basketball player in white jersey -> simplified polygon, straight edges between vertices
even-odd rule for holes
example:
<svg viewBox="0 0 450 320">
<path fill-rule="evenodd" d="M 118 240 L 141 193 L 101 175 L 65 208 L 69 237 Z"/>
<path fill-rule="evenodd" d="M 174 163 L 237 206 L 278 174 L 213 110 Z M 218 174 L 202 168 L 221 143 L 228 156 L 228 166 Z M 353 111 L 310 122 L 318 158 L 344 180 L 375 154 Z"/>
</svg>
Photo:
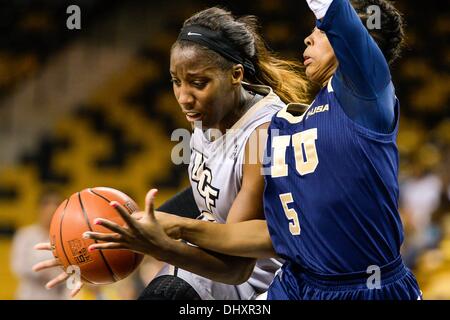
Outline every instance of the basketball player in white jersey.
<svg viewBox="0 0 450 320">
<path fill-rule="evenodd" d="M 201 214 L 199 218 L 220 223 L 233 223 L 256 219 L 264 219 L 262 198 L 264 183 L 264 178 L 261 172 L 261 157 L 265 144 L 266 131 L 272 116 L 284 106 L 284 102 L 294 101 L 307 102 L 307 83 L 299 72 L 301 66 L 294 62 L 279 59 L 267 50 L 257 31 L 256 18 L 248 16 L 236 18 L 229 12 L 219 8 L 211 8 L 200 12 L 186 20 L 178 38 L 172 47 L 170 65 L 174 93 L 182 111 L 193 125 L 193 133 L 190 144 L 191 152 L 189 175 L 197 209 Z M 151 255 L 157 259 L 168 263 L 142 294 L 141 299 L 253 299 L 268 288 L 280 263 L 274 259 L 255 260 L 250 258 L 234 257 L 206 251 L 190 244 L 173 240 L 166 235 L 171 230 L 163 230 L 164 220 L 158 225 L 145 214 L 143 219 L 128 221 L 129 228 L 125 229 L 109 221 L 100 219 L 99 223 L 120 235 L 86 232 L 85 237 L 108 242 L 92 245 L 90 249 L 110 249 L 125 248 Z M 251 273 L 249 280 L 243 283 L 243 279 Z M 233 269 L 240 272 L 228 272 Z"/>
</svg>

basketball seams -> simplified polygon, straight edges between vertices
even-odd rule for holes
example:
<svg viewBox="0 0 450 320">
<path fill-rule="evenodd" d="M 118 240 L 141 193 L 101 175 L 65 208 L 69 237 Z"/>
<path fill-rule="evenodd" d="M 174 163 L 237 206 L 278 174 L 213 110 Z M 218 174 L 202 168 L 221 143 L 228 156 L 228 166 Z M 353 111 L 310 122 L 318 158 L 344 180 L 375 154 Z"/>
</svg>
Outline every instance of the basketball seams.
<svg viewBox="0 0 450 320">
<path fill-rule="evenodd" d="M 107 202 L 108 202 L 108 204 L 112 201 L 110 200 L 104 196 L 94 191 L 93 189 L 89 188 L 88 191 L 97 196 L 103 199 Z"/>
<path fill-rule="evenodd" d="M 66 199 L 66 204 L 63 210 L 62 216 L 61 217 L 59 233 L 60 239 L 60 244 L 65 258 L 68 264 L 70 265 L 70 260 L 66 252 L 63 240 L 63 225 L 64 217 L 66 212 L 66 208 L 67 208 L 70 201 L 71 197 L 68 199 Z M 84 281 L 92 284 L 92 282 L 86 278 L 80 273 L 80 276 Z M 64 270 L 65 272 L 67 271 L 65 270 Z"/>
<path fill-rule="evenodd" d="M 88 191 L 95 195 L 96 195 L 103 199 L 109 203 L 113 200 L 110 200 L 105 196 L 101 194 L 90 188 L 89 187 Z M 132 204 L 138 209 L 138 207 L 134 200 L 133 200 L 126 195 L 127 194 L 122 193 L 122 196 L 129 199 Z M 129 208 L 125 206 L 127 210 L 130 214 L 134 213 L 134 211 L 132 212 L 131 213 Z"/>
<path fill-rule="evenodd" d="M 102 195 L 94 190 L 90 188 L 89 187 L 88 191 L 97 196 L 103 199 L 109 203 L 112 201 L 108 199 L 108 198 L 103 195 Z M 136 252 L 133 252 L 134 261 L 132 270 L 135 270 L 138 265 L 139 260 L 139 256 L 138 255 Z"/>
<path fill-rule="evenodd" d="M 60 258 L 63 270 L 70 266 L 79 266 L 82 272 L 79 277 L 82 282 L 93 284 L 102 284 L 118 282 L 131 274 L 139 265 L 142 260 L 143 256 L 138 253 L 131 251 L 124 253 L 114 252 L 118 250 L 98 250 L 98 254 L 94 253 L 92 258 L 86 251 L 86 246 L 90 243 L 102 243 L 103 241 L 92 240 L 87 242 L 81 239 L 80 233 L 86 231 L 96 231 L 98 228 L 90 221 L 102 216 L 114 220 L 119 216 L 113 208 L 109 206 L 110 201 L 116 199 L 121 203 L 135 202 L 125 194 L 112 188 L 96 189 L 87 188 L 79 192 L 74 193 L 63 201 L 54 213 L 50 229 L 51 240 L 54 244 L 52 245 L 54 256 Z M 126 206 L 132 212 L 136 211 L 137 205 L 135 206 Z M 82 265 L 86 262 L 96 262 L 92 265 Z M 96 211 L 101 208 L 106 211 L 103 213 Z M 102 232 L 102 226 L 98 232 Z"/>
<path fill-rule="evenodd" d="M 98 250 L 99 253 L 114 282 L 121 280 L 119 279 L 118 279 L 112 269 L 104 255 L 102 251 L 100 250 Z M 89 218 L 83 204 L 81 196 L 81 192 L 78 192 L 78 196 L 83 215 L 90 231 L 93 232 L 92 226 L 91 225 L 89 221 Z M 95 243 L 98 243 L 98 241 L 94 239 Z"/>
<path fill-rule="evenodd" d="M 70 198 L 65 201 L 67 201 L 62 213 L 60 221 L 60 226 L 59 230 L 60 242 L 64 256 L 67 262 L 67 264 L 70 264 L 70 261 L 65 250 L 63 239 L 62 230 L 63 232 L 63 223 L 66 211 L 66 209 L 70 201 Z"/>
</svg>

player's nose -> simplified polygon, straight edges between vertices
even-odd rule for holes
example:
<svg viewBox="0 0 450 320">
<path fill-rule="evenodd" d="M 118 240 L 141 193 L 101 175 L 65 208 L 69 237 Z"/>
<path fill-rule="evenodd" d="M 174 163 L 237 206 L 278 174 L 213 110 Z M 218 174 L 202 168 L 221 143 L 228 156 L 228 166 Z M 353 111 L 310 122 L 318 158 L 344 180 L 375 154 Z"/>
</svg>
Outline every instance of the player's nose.
<svg viewBox="0 0 450 320">
<path fill-rule="evenodd" d="M 184 110 L 189 110 L 193 108 L 193 105 L 195 100 L 192 94 L 187 90 L 183 88 L 180 88 L 179 94 L 177 99 L 180 106 L 182 106 Z"/>
<path fill-rule="evenodd" d="M 313 40 L 310 34 L 309 36 L 307 36 L 304 40 L 304 44 L 307 46 L 311 46 L 313 44 Z"/>
</svg>

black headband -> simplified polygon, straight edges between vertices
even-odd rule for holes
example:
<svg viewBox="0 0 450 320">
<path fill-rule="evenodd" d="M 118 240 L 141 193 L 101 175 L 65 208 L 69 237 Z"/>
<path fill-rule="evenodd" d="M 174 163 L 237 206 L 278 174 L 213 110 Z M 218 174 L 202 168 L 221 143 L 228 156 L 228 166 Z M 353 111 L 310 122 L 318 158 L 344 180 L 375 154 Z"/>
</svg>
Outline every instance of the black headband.
<svg viewBox="0 0 450 320">
<path fill-rule="evenodd" d="M 222 36 L 221 32 L 217 32 L 199 25 L 191 25 L 183 28 L 178 36 L 178 40 L 184 40 L 196 43 L 206 47 L 214 51 L 230 61 L 243 65 L 245 70 L 252 76 L 256 73 L 254 64 L 247 58 L 242 55 L 240 51 L 235 49 L 228 39 Z"/>
</svg>

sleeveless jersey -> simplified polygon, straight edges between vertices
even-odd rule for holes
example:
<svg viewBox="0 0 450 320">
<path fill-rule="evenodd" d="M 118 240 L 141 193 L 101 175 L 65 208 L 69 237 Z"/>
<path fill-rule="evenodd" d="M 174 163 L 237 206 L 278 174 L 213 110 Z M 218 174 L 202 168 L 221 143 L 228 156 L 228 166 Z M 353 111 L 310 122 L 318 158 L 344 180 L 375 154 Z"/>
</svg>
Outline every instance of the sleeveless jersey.
<svg viewBox="0 0 450 320">
<path fill-rule="evenodd" d="M 395 103 L 396 122 L 394 130 L 387 134 L 375 132 L 360 125 L 346 115 L 334 93 L 330 80 L 327 86 L 322 89 L 304 113 L 294 116 L 295 105 L 286 106 L 274 116 L 270 126 L 267 148 L 267 160 L 264 165 L 271 175 L 265 175 L 264 209 L 275 251 L 282 257 L 312 273 L 328 275 L 365 272 L 370 265 L 382 266 L 396 259 L 403 239 L 403 231 L 397 205 L 399 193 L 397 178 L 398 168 L 398 153 L 396 142 L 399 109 L 398 100 L 393 96 Z"/>
<path fill-rule="evenodd" d="M 270 87 L 258 85 L 245 85 L 244 88 L 265 96 L 248 109 L 244 115 L 223 135 L 210 129 L 204 131 L 196 126 L 190 141 L 191 153 L 189 168 L 189 176 L 196 203 L 201 213 L 200 219 L 215 221 L 219 223 L 225 223 L 230 209 L 242 185 L 242 167 L 244 163 L 245 147 L 248 139 L 255 129 L 259 126 L 270 121 L 274 115 L 285 105 Z M 253 274 L 248 281 L 258 292 L 266 291 L 281 263 L 275 259 L 261 259 L 257 261 Z"/>
</svg>

